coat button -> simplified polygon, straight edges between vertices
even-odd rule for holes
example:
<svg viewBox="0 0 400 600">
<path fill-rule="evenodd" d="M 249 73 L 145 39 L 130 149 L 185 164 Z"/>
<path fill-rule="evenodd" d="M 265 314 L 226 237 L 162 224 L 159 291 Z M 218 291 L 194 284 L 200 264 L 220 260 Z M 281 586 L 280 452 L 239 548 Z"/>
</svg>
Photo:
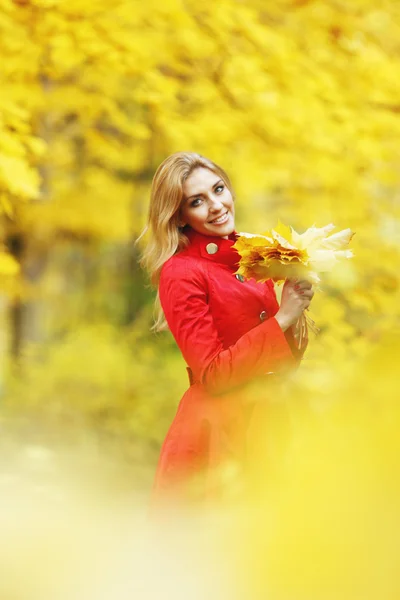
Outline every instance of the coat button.
<svg viewBox="0 0 400 600">
<path fill-rule="evenodd" d="M 260 314 L 260 321 L 263 322 L 267 317 L 267 313 L 264 309 Z"/>
<path fill-rule="evenodd" d="M 218 245 L 215 243 L 209 243 L 208 245 L 207 243 L 206 249 L 207 253 L 213 255 L 211 254 L 215 254 L 218 250 Z"/>
<path fill-rule="evenodd" d="M 243 283 L 245 281 L 244 277 L 240 274 L 236 274 L 235 276 L 237 280 Z"/>
</svg>

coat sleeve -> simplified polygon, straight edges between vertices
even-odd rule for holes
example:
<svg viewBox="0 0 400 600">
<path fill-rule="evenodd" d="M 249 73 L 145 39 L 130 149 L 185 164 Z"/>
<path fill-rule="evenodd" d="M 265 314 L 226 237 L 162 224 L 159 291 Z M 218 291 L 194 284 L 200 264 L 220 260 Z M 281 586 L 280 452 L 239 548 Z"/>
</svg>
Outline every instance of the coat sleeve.
<svg viewBox="0 0 400 600">
<path fill-rule="evenodd" d="M 172 261 L 165 263 L 161 273 L 159 288 L 160 301 L 169 327 L 186 361 L 193 373 L 195 380 L 201 382 L 211 394 L 219 394 L 246 383 L 254 378 L 269 372 L 278 372 L 294 366 L 296 362 L 285 335 L 274 317 L 269 318 L 240 337 L 235 344 L 225 349 L 219 336 L 209 307 L 206 275 L 198 265 L 194 269 L 184 260 L 177 270 Z"/>
</svg>

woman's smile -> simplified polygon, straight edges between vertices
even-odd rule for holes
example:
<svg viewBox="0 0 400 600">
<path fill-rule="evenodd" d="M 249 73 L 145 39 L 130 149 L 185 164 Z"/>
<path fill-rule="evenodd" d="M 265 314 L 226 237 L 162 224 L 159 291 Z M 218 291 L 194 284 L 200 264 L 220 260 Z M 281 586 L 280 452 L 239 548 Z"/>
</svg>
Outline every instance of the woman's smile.
<svg viewBox="0 0 400 600">
<path fill-rule="evenodd" d="M 226 211 L 223 215 L 214 220 L 210 221 L 210 223 L 217 224 L 221 224 L 225 223 L 228 219 L 228 211 Z"/>
</svg>

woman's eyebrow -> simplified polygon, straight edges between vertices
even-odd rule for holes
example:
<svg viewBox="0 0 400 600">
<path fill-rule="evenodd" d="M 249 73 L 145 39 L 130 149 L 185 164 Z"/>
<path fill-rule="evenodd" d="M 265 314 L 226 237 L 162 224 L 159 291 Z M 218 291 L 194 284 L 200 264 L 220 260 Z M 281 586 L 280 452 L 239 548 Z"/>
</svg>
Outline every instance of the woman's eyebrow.
<svg viewBox="0 0 400 600">
<path fill-rule="evenodd" d="M 198 193 L 190 196 L 185 200 L 188 201 L 191 199 L 191 198 L 201 196 L 204 194 L 202 193 Z M 218 184 L 223 183 L 222 179 L 220 179 L 212 186 L 213 188 L 217 186 Z"/>
</svg>

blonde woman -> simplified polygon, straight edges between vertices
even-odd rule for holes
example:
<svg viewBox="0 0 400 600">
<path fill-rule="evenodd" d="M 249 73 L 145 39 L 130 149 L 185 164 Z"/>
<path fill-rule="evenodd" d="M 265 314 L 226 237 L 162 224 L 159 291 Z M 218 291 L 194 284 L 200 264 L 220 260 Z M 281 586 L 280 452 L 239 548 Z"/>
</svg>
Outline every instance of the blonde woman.
<svg viewBox="0 0 400 600">
<path fill-rule="evenodd" d="M 251 408 L 243 399 L 247 384 L 264 378 L 268 391 L 268 380 L 296 365 L 304 351 L 305 345 L 298 351 L 292 328 L 310 303 L 314 293 L 308 281 L 286 281 L 279 307 L 272 281 L 261 284 L 234 274 L 237 269 L 239 257 L 233 246 L 238 235 L 235 226 L 235 197 L 228 174 L 212 161 L 196 153 L 178 152 L 168 157 L 158 168 L 153 178 L 148 223 L 144 232 L 150 235 L 141 262 L 150 274 L 152 283 L 157 290 L 155 330 L 170 329 L 186 362 L 190 385 L 180 401 L 178 409 L 162 446 L 153 488 L 152 507 L 156 509 L 168 502 L 197 502 L 217 498 L 224 494 L 223 466 L 229 460 L 244 465 L 246 451 L 245 432 Z"/>
</svg>

